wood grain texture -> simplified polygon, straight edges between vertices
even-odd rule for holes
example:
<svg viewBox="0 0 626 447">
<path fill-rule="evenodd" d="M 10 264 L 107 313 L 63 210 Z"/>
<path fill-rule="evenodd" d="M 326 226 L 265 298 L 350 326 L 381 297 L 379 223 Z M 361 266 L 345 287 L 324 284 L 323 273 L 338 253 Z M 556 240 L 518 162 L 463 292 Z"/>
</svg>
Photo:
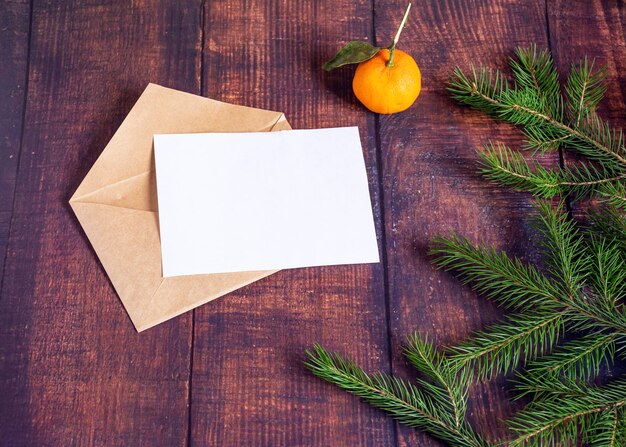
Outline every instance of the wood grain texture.
<svg viewBox="0 0 626 447">
<path fill-rule="evenodd" d="M 268 445 L 285 446 L 314 445 L 395 445 L 393 423 L 386 416 L 351 396 L 312 376 L 303 365 L 305 349 L 317 342 L 348 355 L 370 370 L 387 370 L 389 363 L 382 265 L 356 265 L 283 271 L 196 310 L 193 365 L 191 434 L 193 445 Z M 264 2 L 220 1 L 207 3 L 205 18 L 203 93 L 216 99 L 283 111 L 294 128 L 306 128 L 359 125 L 364 147 L 376 220 L 380 223 L 374 118 L 358 105 L 351 92 L 352 69 L 346 69 L 328 74 L 321 70 L 321 64 L 349 39 L 369 40 L 372 35 L 372 11 L 370 1 L 338 1 L 330 2 L 268 1 Z"/>
<path fill-rule="evenodd" d="M 455 65 L 482 63 L 503 67 L 516 45 L 550 46 L 562 73 L 585 54 L 609 66 L 609 91 L 600 112 L 615 125 L 624 125 L 626 44 L 624 8 L 616 1 L 434 0 L 415 4 L 399 47 L 414 55 L 423 72 L 423 91 L 416 105 L 401 115 L 375 117 L 356 102 L 351 90 L 352 67 L 325 74 L 319 67 L 347 40 L 369 40 L 385 46 L 394 35 L 404 4 L 366 0 L 313 2 L 281 0 L 99 2 L 94 0 L 66 2 L 33 1 L 28 91 L 24 91 L 28 50 L 29 2 L 20 0 L 0 5 L 0 213 L 0 263 L 9 240 L 0 296 L 0 446 L 140 445 L 313 445 L 434 446 L 440 444 L 417 431 L 394 424 L 385 414 L 309 374 L 303 366 L 304 350 L 317 342 L 351 357 L 369 371 L 390 371 L 410 379 L 415 375 L 401 356 L 401 344 L 412 331 L 428 332 L 438 343 L 453 343 L 500 317 L 499 311 L 450 275 L 433 269 L 424 251 L 434 236 L 452 229 L 474 241 L 490 243 L 530 259 L 529 196 L 489 185 L 474 172 L 475 150 L 491 139 L 517 147 L 522 139 L 519 131 L 452 102 L 443 85 Z M 148 81 L 230 102 L 283 111 L 295 129 L 358 124 L 363 143 L 384 264 L 285 270 L 141 334 L 136 333 L 79 226 L 66 203 Z M 495 438 L 504 432 L 501 420 L 512 413 L 503 379 L 473 388 L 470 411 L 479 431 Z M 27 98 L 23 142 L 19 139 L 25 94 Z M 17 177 L 17 150 L 23 148 Z M 6 237 L 12 213 L 12 233 Z"/>
<path fill-rule="evenodd" d="M 174 2 L 57 2 L 35 1 L 33 7 L 29 84 L 22 154 L 16 189 L 16 200 L 0 307 L 0 444 L 10 446 L 75 446 L 186 445 L 187 439 L 189 370 L 191 338 L 191 315 L 182 316 L 141 335 L 136 333 L 87 240 L 66 202 L 149 81 L 197 93 L 200 89 L 199 62 L 200 35 L 199 2 L 182 6 Z"/>
<path fill-rule="evenodd" d="M 496 320 L 499 314 L 494 305 L 473 293 L 451 274 L 435 270 L 426 253 L 433 237 L 453 230 L 475 242 L 490 244 L 516 255 L 526 253 L 532 233 L 528 224 L 530 196 L 494 186 L 477 175 L 476 150 L 490 141 L 499 141 L 518 148 L 522 141 L 520 132 L 512 126 L 496 122 L 483 114 L 461 106 L 448 97 L 445 85 L 455 65 L 468 69 L 472 63 L 506 69 L 507 61 L 516 47 L 536 42 L 540 47 L 547 44 L 544 3 L 533 1 L 500 0 L 491 2 L 477 1 L 437 1 L 420 3 L 413 10 L 399 47 L 413 55 L 422 71 L 423 90 L 415 105 L 403 114 L 380 117 L 380 136 L 382 155 L 382 177 L 391 318 L 392 360 L 394 373 L 409 379 L 415 375 L 401 354 L 401 346 L 413 331 L 425 332 L 440 345 L 457 342 Z M 506 432 L 502 420 L 512 413 L 503 378 L 489 383 L 476 385 L 471 392 L 469 415 L 477 430 L 490 438 L 503 436 Z M 386 46 L 393 36 L 402 15 L 401 9 L 395 4 L 376 2 L 376 40 L 379 45 Z M 441 445 L 419 431 L 399 426 L 399 445 L 426 446 Z"/>
<path fill-rule="evenodd" d="M 25 89 L 27 77 L 27 68 L 30 16 L 30 2 L 26 0 L 0 3 L 0 62 L 0 119 L 0 279 L 4 268 L 9 229 L 12 215 L 17 167 L 19 158 L 20 144 L 24 106 Z"/>
<path fill-rule="evenodd" d="M 616 126 L 623 127 L 626 122 L 624 107 L 626 99 L 626 12 L 623 2 L 606 0 L 582 1 L 584 0 L 568 1 L 559 0 L 547 3 L 550 32 L 550 45 L 553 56 L 564 81 L 572 65 L 576 64 L 586 56 L 595 60 L 596 67 L 607 66 L 607 94 L 599 109 L 600 115 Z"/>
</svg>

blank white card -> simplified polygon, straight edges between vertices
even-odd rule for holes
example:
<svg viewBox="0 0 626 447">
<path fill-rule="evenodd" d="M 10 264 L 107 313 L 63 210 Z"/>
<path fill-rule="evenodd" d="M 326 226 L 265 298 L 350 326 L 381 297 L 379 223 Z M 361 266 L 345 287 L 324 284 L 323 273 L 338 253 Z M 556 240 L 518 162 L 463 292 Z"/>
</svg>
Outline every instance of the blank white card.
<svg viewBox="0 0 626 447">
<path fill-rule="evenodd" d="M 154 135 L 154 141 L 163 272 L 164 277 L 186 275 L 282 269 L 312 266 L 378 262 L 379 257 L 365 164 L 357 127 L 344 128 L 248 133 L 219 133 Z"/>
</svg>

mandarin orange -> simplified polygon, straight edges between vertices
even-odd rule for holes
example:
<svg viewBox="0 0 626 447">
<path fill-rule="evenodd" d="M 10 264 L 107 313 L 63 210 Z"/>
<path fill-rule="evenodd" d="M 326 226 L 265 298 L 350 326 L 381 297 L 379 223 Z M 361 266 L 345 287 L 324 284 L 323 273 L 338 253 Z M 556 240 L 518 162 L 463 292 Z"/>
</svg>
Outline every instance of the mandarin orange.
<svg viewBox="0 0 626 447">
<path fill-rule="evenodd" d="M 358 99 L 371 111 L 382 114 L 389 114 L 403 111 L 410 107 L 416 100 L 421 90 L 421 74 L 418 66 L 413 58 L 408 54 L 398 49 L 394 49 L 393 62 L 389 67 L 390 50 L 382 48 L 374 57 L 359 64 L 353 79 L 353 90 Z"/>
</svg>

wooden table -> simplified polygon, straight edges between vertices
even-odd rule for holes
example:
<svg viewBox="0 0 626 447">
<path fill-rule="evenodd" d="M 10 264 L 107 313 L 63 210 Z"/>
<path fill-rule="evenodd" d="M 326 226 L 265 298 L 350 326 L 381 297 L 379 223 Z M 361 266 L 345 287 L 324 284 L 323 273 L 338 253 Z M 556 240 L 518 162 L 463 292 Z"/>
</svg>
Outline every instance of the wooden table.
<svg viewBox="0 0 626 447">
<path fill-rule="evenodd" d="M 302 1 L 75 1 L 13 0 L 0 3 L 0 303 L 0 446 L 123 446 L 390 445 L 434 446 L 440 444 L 419 432 L 398 425 L 381 412 L 309 374 L 303 366 L 304 350 L 317 342 L 351 357 L 370 371 L 381 370 L 409 378 L 414 374 L 402 357 L 401 345 L 412 331 L 426 332 L 443 344 L 457 341 L 498 318 L 499 311 L 448 274 L 434 269 L 425 251 L 434 236 L 452 229 L 470 238 L 523 255 L 534 236 L 528 224 L 530 197 L 490 185 L 475 173 L 475 150 L 490 139 L 520 145 L 520 132 L 452 102 L 444 85 L 454 66 L 480 62 L 504 67 L 515 46 L 532 44 L 551 49 L 562 73 L 586 54 L 609 66 L 609 91 L 601 113 L 618 125 L 623 124 L 626 89 L 626 9 L 622 0 L 589 1 L 451 0 L 416 1 L 399 47 L 414 55 L 423 73 L 423 91 L 416 105 L 404 113 L 390 116 L 373 115 L 359 105 L 351 93 L 351 67 L 327 74 L 319 68 L 345 41 L 361 39 L 387 46 L 404 11 L 404 3 L 364 0 Z M 280 272 L 138 335 L 66 202 L 149 81 L 224 101 L 285 112 L 294 129 L 359 125 L 365 151 L 382 258 L 380 265 L 307 268 Z M 502 419 L 512 414 L 504 379 L 474 387 L 469 410 L 479 430 L 493 437 L 506 433 Z"/>
</svg>

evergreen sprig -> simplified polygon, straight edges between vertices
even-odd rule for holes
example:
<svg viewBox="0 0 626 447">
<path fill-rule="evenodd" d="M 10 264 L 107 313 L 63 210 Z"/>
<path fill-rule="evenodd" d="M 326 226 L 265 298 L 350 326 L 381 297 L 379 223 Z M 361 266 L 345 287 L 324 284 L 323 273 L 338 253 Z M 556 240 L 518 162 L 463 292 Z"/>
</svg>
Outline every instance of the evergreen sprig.
<svg viewBox="0 0 626 447">
<path fill-rule="evenodd" d="M 622 131 L 614 130 L 596 114 L 596 108 L 606 92 L 606 68 L 594 69 L 594 64 L 586 59 L 571 69 L 562 95 L 558 75 L 548 51 L 538 51 L 534 46 L 527 49 L 519 49 L 510 64 L 514 79 L 512 88 L 500 71 L 484 68 L 472 68 L 469 75 L 457 68 L 451 77 L 449 89 L 456 100 L 503 120 L 523 127 L 526 138 L 526 147 L 542 152 L 563 148 L 582 155 L 584 162 L 571 168 L 544 168 L 536 161 L 527 161 L 524 155 L 501 144 L 489 144 L 480 153 L 483 174 L 492 181 L 545 198 L 564 193 L 577 198 L 597 194 L 617 206 L 626 206 L 626 151 Z"/>
<path fill-rule="evenodd" d="M 309 359 L 306 365 L 317 376 L 336 385 L 345 390 L 362 398 L 374 406 L 386 411 L 393 417 L 405 425 L 423 430 L 454 447 L 488 447 L 493 446 L 474 431 L 466 420 L 466 407 L 469 378 L 462 374 L 458 374 L 449 361 L 442 355 L 425 339 L 415 336 L 410 338 L 405 350 L 408 360 L 420 370 L 425 378 L 418 380 L 419 387 L 406 381 L 383 373 L 377 373 L 371 376 L 351 361 L 343 359 L 340 355 L 330 353 L 320 346 L 315 344 L 312 352 L 306 351 Z"/>
<path fill-rule="evenodd" d="M 550 53 L 533 48 L 519 49 L 511 62 L 512 84 L 499 71 L 473 67 L 469 76 L 456 68 L 450 86 L 453 96 L 461 102 L 506 121 L 522 126 L 529 147 L 536 151 L 573 150 L 584 160 L 568 168 L 544 168 L 537 160 L 528 160 L 524 153 L 493 143 L 480 152 L 484 176 L 501 184 L 535 194 L 536 225 L 543 261 L 537 266 L 489 247 L 478 246 L 455 234 L 435 239 L 431 253 L 437 266 L 453 272 L 476 291 L 512 312 L 505 319 L 442 351 L 418 334 L 410 337 L 405 348 L 406 358 L 422 374 L 415 384 L 384 374 L 367 375 L 360 367 L 316 345 L 307 364 L 314 374 L 359 396 L 392 415 L 402 423 L 418 428 L 454 446 L 486 446 L 492 444 L 473 430 L 466 418 L 468 391 L 472 382 L 514 372 L 513 388 L 517 398 L 524 397 L 530 402 L 508 422 L 512 437 L 497 444 L 512 446 L 570 446 L 580 445 L 626 447 L 626 376 L 608 381 L 599 374 L 626 353 L 626 233 L 626 152 L 621 131 L 612 130 L 594 111 L 605 93 L 605 70 L 595 68 L 587 59 L 572 69 L 562 92 Z M 591 212 L 589 224 L 575 221 L 567 211 L 564 198 L 596 195 L 605 203 Z M 554 195 L 563 197 L 559 201 L 550 200 Z"/>
<path fill-rule="evenodd" d="M 579 438 L 585 443 L 596 446 L 623 446 L 626 441 L 626 434 L 623 430 L 626 401 L 626 380 L 619 379 L 603 386 L 595 386 L 571 380 L 560 379 L 554 376 L 545 376 L 535 383 L 529 382 L 526 387 L 541 395 L 541 399 L 535 399 L 523 410 L 517 413 L 510 421 L 510 427 L 518 436 L 510 442 L 510 446 L 528 445 L 537 446 L 551 446 L 576 445 L 575 440 Z"/>
</svg>

